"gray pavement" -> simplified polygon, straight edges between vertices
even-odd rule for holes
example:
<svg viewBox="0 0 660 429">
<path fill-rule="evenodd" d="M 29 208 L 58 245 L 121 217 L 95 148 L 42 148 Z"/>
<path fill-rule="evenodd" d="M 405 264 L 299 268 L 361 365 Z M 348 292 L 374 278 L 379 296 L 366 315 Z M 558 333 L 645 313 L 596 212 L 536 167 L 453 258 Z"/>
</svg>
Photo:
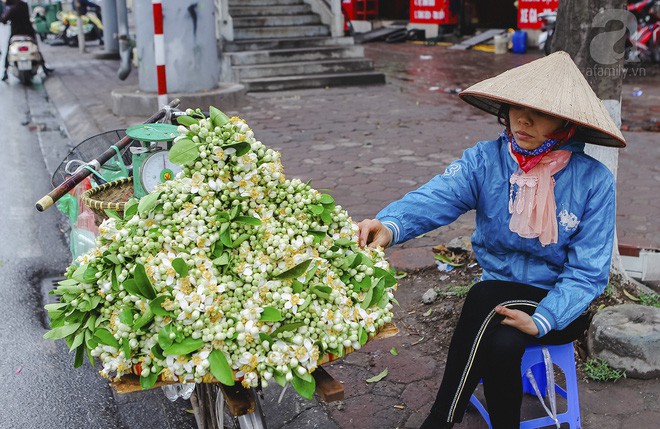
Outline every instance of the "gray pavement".
<svg viewBox="0 0 660 429">
<path fill-rule="evenodd" d="M 366 44 L 366 52 L 387 75 L 387 85 L 248 94 L 239 110 L 225 112 L 245 118 L 263 143 L 281 151 L 286 175 L 312 181 L 314 187 L 330 189 L 338 202 L 348 210 L 356 221 L 373 216 L 386 204 L 427 181 L 478 140 L 495 138 L 501 130 L 493 118 L 460 101 L 454 92 L 482 79 L 536 58 L 537 54 L 496 56 L 490 53 L 453 51 L 439 46 Z M 312 427 L 372 428 L 417 427 L 427 410 L 442 373 L 444 361 L 428 347 L 420 350 L 412 346 L 421 337 L 414 326 L 403 323 L 399 337 L 373 343 L 331 368 L 332 374 L 345 382 L 348 398 L 339 407 L 331 405 L 325 409 L 334 422 L 308 417 L 318 415 L 318 409 L 309 405 L 295 407 L 295 416 L 317 423 Z M 644 131 L 644 124 L 653 123 L 660 88 L 657 70 L 653 69 L 646 80 L 625 82 L 623 120 L 630 130 L 624 133 L 630 145 L 621 151 L 619 159 L 617 224 L 620 242 L 643 247 L 660 247 L 660 223 L 657 218 L 660 201 L 656 191 L 660 182 L 660 150 L 657 133 Z M 64 47 L 44 47 L 45 58 L 57 71 L 44 82 L 51 100 L 58 108 L 72 141 L 77 142 L 99 132 L 135 124 L 146 118 L 117 117 L 111 113 L 110 90 L 138 83 L 135 72 L 123 83 L 116 78 L 117 61 L 95 60 L 91 55 L 80 56 L 77 50 Z M 584 428 L 619 428 L 654 427 L 660 417 L 658 402 L 660 387 L 657 381 L 623 380 L 615 384 L 581 383 L 580 388 Z M 451 225 L 409 242 L 390 252 L 394 264 L 403 269 L 420 268 L 432 264 L 429 247 L 461 235 L 469 235 L 474 221 L 469 213 Z M 396 375 L 390 382 L 367 388 L 352 381 L 377 374 L 382 362 L 388 362 Z M 419 296 L 407 296 L 403 290 L 398 317 L 405 321 L 407 311 L 414 311 Z M 293 419 L 280 423 L 285 427 L 305 426 L 303 420 Z M 628 95 L 639 85 L 644 85 L 644 95 L 633 99 Z M 394 344 L 399 348 L 402 359 L 392 360 L 389 351 Z M 459 427 L 485 427 L 475 417 Z M 631 121 L 627 117 L 626 104 L 634 115 Z"/>
</svg>

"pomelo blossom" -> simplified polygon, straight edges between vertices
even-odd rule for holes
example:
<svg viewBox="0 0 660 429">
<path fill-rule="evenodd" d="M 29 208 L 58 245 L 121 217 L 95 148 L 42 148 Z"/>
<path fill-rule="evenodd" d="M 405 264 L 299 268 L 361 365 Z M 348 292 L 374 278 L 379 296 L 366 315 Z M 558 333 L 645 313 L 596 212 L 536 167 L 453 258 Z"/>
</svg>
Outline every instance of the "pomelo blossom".
<svg viewBox="0 0 660 429">
<path fill-rule="evenodd" d="M 203 382 L 229 375 L 250 388 L 274 380 L 282 385 L 298 378 L 294 386 L 310 382 L 309 376 L 327 353 L 338 356 L 359 348 L 386 323 L 391 322 L 394 280 L 382 250 L 357 247 L 357 227 L 330 195 L 320 193 L 304 182 L 285 178 L 279 153 L 262 145 L 242 118 L 228 118 L 212 107 L 212 118 L 203 118 L 199 111 L 188 111 L 169 157 L 183 165 L 183 171 L 139 202 L 128 202 L 124 217 L 112 216 L 100 226 L 95 249 L 77 259 L 67 270 L 67 278 L 54 292 L 60 296 L 60 304 L 47 305 L 54 329 L 46 337 L 63 338 L 76 350 L 76 364 L 80 364 L 84 353 L 101 360 L 101 374 L 116 380 L 129 373 L 140 374 L 142 386 L 148 388 L 159 378 L 166 381 Z"/>
</svg>

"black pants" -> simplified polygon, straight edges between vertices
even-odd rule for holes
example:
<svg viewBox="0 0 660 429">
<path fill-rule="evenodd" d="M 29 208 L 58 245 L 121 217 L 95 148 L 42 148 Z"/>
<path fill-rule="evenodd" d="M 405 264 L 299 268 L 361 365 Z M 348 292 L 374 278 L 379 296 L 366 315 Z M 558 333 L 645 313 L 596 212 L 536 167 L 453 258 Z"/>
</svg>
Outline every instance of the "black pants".
<svg viewBox="0 0 660 429">
<path fill-rule="evenodd" d="M 470 398 L 480 379 L 483 379 L 485 397 L 493 429 L 513 429 L 519 427 L 522 392 L 521 359 L 526 345 L 531 343 L 550 344 L 565 344 L 573 341 L 584 332 L 588 323 L 586 315 L 582 315 L 563 330 L 550 332 L 541 338 L 536 338 L 499 322 L 504 318 L 493 311 L 499 305 L 533 314 L 539 301 L 545 297 L 547 291 L 524 284 L 500 281 L 484 281 L 474 285 L 469 292 L 451 341 L 443 379 L 430 415 L 420 428 L 425 429 L 449 427 L 448 423 L 461 421 Z"/>
</svg>

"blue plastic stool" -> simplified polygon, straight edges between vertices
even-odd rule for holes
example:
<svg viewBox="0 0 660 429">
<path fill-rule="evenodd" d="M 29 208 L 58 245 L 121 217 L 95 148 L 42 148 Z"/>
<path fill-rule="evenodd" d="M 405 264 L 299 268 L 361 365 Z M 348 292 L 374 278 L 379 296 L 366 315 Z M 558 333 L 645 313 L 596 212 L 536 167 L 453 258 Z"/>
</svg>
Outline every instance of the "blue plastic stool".
<svg viewBox="0 0 660 429">
<path fill-rule="evenodd" d="M 555 383 L 555 391 L 567 400 L 567 411 L 556 416 L 560 423 L 568 423 L 570 428 L 575 429 L 581 428 L 576 368 L 575 364 L 573 343 L 568 344 L 544 346 L 549 350 L 553 364 L 559 367 L 564 373 L 566 384 L 566 391 Z M 526 347 L 522 360 L 521 371 L 523 378 L 523 392 L 535 395 L 534 391 L 525 375 L 526 369 L 531 368 L 539 390 L 545 395 L 547 381 L 545 374 L 545 367 L 542 349 L 541 345 L 531 345 Z M 520 422 L 520 429 L 533 429 L 556 424 L 550 416 L 545 416 Z M 488 425 L 492 429 L 488 412 L 478 399 L 473 394 L 469 400 L 475 406 Z"/>
</svg>

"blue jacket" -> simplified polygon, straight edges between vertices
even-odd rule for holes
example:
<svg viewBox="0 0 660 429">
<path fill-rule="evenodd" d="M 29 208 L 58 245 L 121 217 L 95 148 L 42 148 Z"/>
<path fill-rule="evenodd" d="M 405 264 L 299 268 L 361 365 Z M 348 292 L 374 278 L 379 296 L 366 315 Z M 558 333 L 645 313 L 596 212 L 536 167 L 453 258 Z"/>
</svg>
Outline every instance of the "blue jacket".
<svg viewBox="0 0 660 429">
<path fill-rule="evenodd" d="M 465 151 L 462 158 L 450 164 L 442 174 L 436 176 L 420 188 L 407 194 L 401 199 L 390 204 L 377 214 L 377 218 L 393 231 L 393 243 L 399 243 L 454 221 L 462 214 L 472 209 L 476 210 L 476 228 L 472 236 L 472 243 L 475 256 L 483 270 L 483 280 L 504 280 L 518 282 L 549 290 L 547 295 L 539 304 L 533 317 L 541 337 L 552 329 L 562 329 L 578 317 L 604 289 L 608 282 L 613 245 L 615 218 L 615 185 L 612 173 L 602 164 L 584 153 L 584 143 L 572 141 L 561 148 L 573 151 L 569 164 L 554 176 L 558 223 L 558 242 L 543 247 L 537 238 L 529 239 L 521 237 L 509 230 L 509 179 L 518 166 L 510 154 L 503 138 L 491 141 L 483 141 Z"/>
</svg>

